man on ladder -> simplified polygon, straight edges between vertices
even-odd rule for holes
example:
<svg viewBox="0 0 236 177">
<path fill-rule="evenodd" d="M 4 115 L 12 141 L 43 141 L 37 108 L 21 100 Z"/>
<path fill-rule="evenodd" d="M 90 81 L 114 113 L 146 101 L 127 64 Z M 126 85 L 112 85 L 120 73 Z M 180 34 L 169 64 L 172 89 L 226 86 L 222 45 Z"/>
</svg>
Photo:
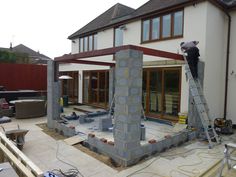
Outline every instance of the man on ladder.
<svg viewBox="0 0 236 177">
<path fill-rule="evenodd" d="M 190 93 L 193 98 L 195 106 L 201 122 L 203 129 L 204 134 L 205 132 L 205 138 L 208 140 L 209 144 L 209 148 L 213 148 L 213 141 L 216 141 L 218 145 L 220 142 L 219 136 L 217 134 L 214 128 L 214 126 L 213 122 L 210 117 L 209 113 L 209 109 L 204 95 L 203 90 L 199 81 L 198 76 L 198 67 L 197 67 L 199 59 L 199 49 L 195 46 L 199 43 L 196 41 L 193 41 L 189 42 L 183 42 L 180 44 L 181 48 L 181 50 L 187 54 L 183 54 L 183 57 L 186 63 L 185 68 L 186 75 L 189 81 L 189 87 Z"/>
<path fill-rule="evenodd" d="M 183 42 L 180 44 L 181 48 L 181 50 L 185 52 L 186 54 L 187 52 L 187 57 L 186 57 L 192 74 L 193 78 L 196 79 L 198 78 L 198 63 L 199 59 L 198 57 L 200 56 L 199 51 L 200 50 L 196 47 L 199 42 L 197 41 L 191 41 L 189 42 Z"/>
</svg>

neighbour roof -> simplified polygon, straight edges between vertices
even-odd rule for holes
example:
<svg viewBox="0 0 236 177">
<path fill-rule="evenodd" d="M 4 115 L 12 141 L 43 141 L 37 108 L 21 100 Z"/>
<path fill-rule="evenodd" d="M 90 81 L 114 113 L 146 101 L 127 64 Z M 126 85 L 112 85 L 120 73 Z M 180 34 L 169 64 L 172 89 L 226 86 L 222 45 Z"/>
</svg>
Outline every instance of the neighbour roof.
<svg viewBox="0 0 236 177">
<path fill-rule="evenodd" d="M 81 34 L 87 33 L 97 29 L 102 28 L 110 24 L 116 23 L 118 18 L 120 18 L 124 17 L 129 14 L 133 12 L 134 10 L 134 9 L 127 6 L 123 5 L 119 3 L 117 3 L 117 4 L 113 6 L 102 14 L 89 23 L 79 30 L 67 38 L 71 39 Z"/>
<path fill-rule="evenodd" d="M 236 0 L 217 0 L 229 7 L 232 7 L 236 5 Z"/>
<path fill-rule="evenodd" d="M 34 58 L 38 58 L 46 60 L 50 59 L 50 58 L 44 55 L 39 53 L 40 52 L 37 52 L 22 44 L 20 44 L 12 48 L 13 53 L 14 52 L 21 53 L 25 53 L 29 55 L 29 57 Z"/>
<path fill-rule="evenodd" d="M 45 64 L 47 64 L 47 60 L 51 59 L 49 57 L 42 54 L 33 50 L 30 48 L 22 44 L 20 44 L 16 46 L 11 48 L 4 48 L 0 47 L 0 50 L 3 51 L 10 51 L 18 53 L 23 53 L 28 55 L 29 57 L 30 58 L 35 60 L 34 63 Z M 37 58 L 37 62 L 36 60 Z"/>
<path fill-rule="evenodd" d="M 137 9 L 135 10 L 131 8 L 124 5 L 118 3 L 99 16 L 89 23 L 67 38 L 72 39 L 79 36 L 85 35 L 88 33 L 94 32 L 100 29 L 102 29 L 116 24 L 120 22 L 124 22 L 124 21 L 137 18 L 167 9 L 173 7 L 184 5 L 191 3 L 195 3 L 202 0 L 149 0 L 149 1 Z M 236 0 L 212 0 L 226 8 L 230 8 L 236 6 Z"/>
</svg>

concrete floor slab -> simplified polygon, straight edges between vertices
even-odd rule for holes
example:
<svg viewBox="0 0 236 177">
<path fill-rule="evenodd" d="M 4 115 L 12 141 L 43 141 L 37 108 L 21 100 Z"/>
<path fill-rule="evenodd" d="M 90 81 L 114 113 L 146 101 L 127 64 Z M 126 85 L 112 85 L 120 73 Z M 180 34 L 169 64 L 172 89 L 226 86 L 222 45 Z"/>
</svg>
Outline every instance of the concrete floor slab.
<svg viewBox="0 0 236 177">
<path fill-rule="evenodd" d="M 142 120 L 142 124 L 146 127 L 146 139 L 143 141 L 141 141 L 141 144 L 145 144 L 151 139 L 156 139 L 157 141 L 163 138 L 167 135 L 173 135 L 178 132 L 186 128 L 186 125 L 177 124 L 174 126 L 169 125 L 152 121 L 146 121 Z M 90 133 L 94 133 L 97 137 L 106 139 L 109 141 L 114 141 L 113 134 L 112 132 L 105 132 L 99 131 L 99 119 L 101 118 L 105 118 L 109 115 L 104 115 L 102 116 L 98 116 L 93 118 L 95 122 L 80 124 L 78 120 L 67 121 L 69 122 L 67 126 L 75 126 L 76 128 L 76 132 L 80 132 L 84 133 L 79 135 L 81 136 L 85 136 L 89 134 Z M 97 109 L 90 106 L 76 106 L 82 109 L 84 109 L 96 112 L 97 111 L 105 111 L 101 109 Z M 73 111 L 73 106 L 69 106 L 71 107 L 64 108 L 64 112 L 63 115 L 70 115 L 74 110 Z M 74 111 L 79 115 L 83 115 L 86 113 L 81 113 L 77 111 L 78 112 Z"/>
</svg>

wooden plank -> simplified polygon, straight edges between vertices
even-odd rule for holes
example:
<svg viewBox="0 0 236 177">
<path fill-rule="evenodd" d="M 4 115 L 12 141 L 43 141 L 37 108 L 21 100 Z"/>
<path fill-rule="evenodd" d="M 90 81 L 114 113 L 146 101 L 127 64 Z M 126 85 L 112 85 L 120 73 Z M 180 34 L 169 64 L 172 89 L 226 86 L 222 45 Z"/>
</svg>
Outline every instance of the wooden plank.
<svg viewBox="0 0 236 177">
<path fill-rule="evenodd" d="M 64 142 L 67 143 L 67 144 L 72 146 L 81 142 L 85 140 L 87 138 L 77 135 L 74 136 L 66 139 L 65 138 Z"/>
<path fill-rule="evenodd" d="M 13 153 L 14 154 L 15 154 L 17 159 L 19 159 L 23 164 L 27 164 L 27 167 L 32 171 L 35 176 L 39 177 L 43 177 L 44 175 L 43 176 L 43 171 L 37 167 L 34 163 L 13 144 L 4 134 L 0 132 L 0 139 L 2 143 L 0 143 L 1 145 L 6 146 L 5 148 L 10 152 L 11 152 L 14 157 Z M 5 153 L 4 150 L 3 153 Z M 7 147 L 9 148 L 6 148 Z"/>
<path fill-rule="evenodd" d="M 15 157 L 4 145 L 0 143 L 0 148 L 4 153 L 4 154 L 10 161 L 11 162 L 12 162 L 14 166 L 12 167 L 15 167 L 21 171 L 25 176 L 30 177 L 34 177 L 36 176 L 32 173 L 31 172 L 31 171 L 22 164 L 20 160 Z"/>
</svg>

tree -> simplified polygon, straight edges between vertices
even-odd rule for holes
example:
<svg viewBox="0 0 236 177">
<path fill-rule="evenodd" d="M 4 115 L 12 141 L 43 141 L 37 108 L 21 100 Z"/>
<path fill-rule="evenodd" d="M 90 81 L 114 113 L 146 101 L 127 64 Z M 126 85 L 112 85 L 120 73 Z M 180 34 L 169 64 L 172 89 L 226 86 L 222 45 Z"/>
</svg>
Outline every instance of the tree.
<svg viewBox="0 0 236 177">
<path fill-rule="evenodd" d="M 25 64 L 29 63 L 30 60 L 28 54 L 24 53 L 18 53 L 10 51 L 0 51 L 0 63 L 25 63 L 23 64 L 27 63 Z"/>
</svg>

